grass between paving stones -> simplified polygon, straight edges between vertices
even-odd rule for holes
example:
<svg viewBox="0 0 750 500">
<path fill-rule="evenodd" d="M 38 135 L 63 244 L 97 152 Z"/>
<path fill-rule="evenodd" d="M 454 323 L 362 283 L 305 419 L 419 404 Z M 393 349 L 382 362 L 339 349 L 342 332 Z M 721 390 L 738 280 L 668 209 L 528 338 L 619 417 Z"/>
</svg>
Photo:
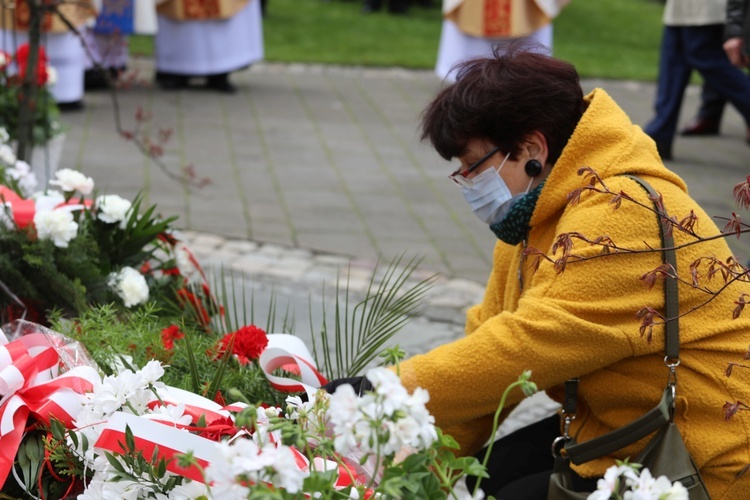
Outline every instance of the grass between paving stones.
<svg viewBox="0 0 750 500">
<path fill-rule="evenodd" d="M 297 62 L 375 66 L 395 66 L 428 70 L 434 66 L 439 42 L 441 19 L 440 0 L 434 0 L 432 8 L 413 6 L 406 16 L 390 15 L 384 12 L 365 14 L 361 12 L 362 0 L 269 0 L 264 21 L 265 59 L 270 62 Z M 572 0 L 554 23 L 554 46 L 556 56 L 574 63 L 583 77 L 643 80 L 655 80 L 657 69 L 663 3 L 658 0 Z M 153 51 L 152 37 L 134 36 L 131 41 L 132 54 L 151 55 Z"/>
</svg>

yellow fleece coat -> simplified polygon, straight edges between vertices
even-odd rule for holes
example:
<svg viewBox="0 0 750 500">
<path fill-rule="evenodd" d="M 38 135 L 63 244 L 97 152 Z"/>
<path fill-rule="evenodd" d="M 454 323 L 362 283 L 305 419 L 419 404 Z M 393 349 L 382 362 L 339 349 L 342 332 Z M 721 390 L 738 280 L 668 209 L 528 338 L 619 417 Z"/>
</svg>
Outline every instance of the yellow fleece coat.
<svg viewBox="0 0 750 500">
<path fill-rule="evenodd" d="M 431 400 L 428 406 L 440 427 L 458 439 L 463 455 L 477 452 L 489 437 L 491 422 L 502 393 L 525 370 L 532 369 L 532 380 L 555 400 L 561 401 L 563 381 L 580 375 L 578 418 L 572 424 L 572 432 L 580 443 L 625 425 L 654 407 L 661 397 L 668 375 L 663 360 L 663 328 L 656 326 L 651 343 L 641 336 L 635 312 L 647 305 L 662 311 L 664 294 L 661 282 L 650 291 L 638 278 L 661 264 L 661 253 L 621 254 L 570 264 L 561 275 L 546 261 L 533 273 L 529 260 L 522 262 L 523 245 L 511 246 L 498 241 L 494 254 L 494 265 L 483 302 L 468 312 L 466 337 L 405 361 L 401 367 L 401 378 L 408 390 L 418 386 L 429 389 Z M 641 131 L 603 90 L 597 89 L 585 98 L 590 104 L 546 182 L 531 220 L 528 245 L 550 255 L 557 235 L 576 231 L 591 238 L 605 235 L 624 248 L 660 247 L 658 225 L 654 214 L 627 201 L 614 211 L 609 196 L 587 193 L 578 205 L 568 206 L 566 195 L 583 184 L 576 171 L 585 165 L 594 168 L 613 192 L 624 191 L 649 207 L 651 203 L 645 191 L 634 181 L 620 175 L 627 173 L 642 177 L 664 196 L 666 209 L 680 220 L 693 210 L 700 219 L 696 230 L 705 237 L 720 232 L 707 214 L 689 196 L 683 180 L 662 165 L 652 140 Z M 698 311 L 681 317 L 676 422 L 713 498 L 744 498 L 750 486 L 750 474 L 738 480 L 735 476 L 750 460 L 749 422 L 742 412 L 726 423 L 722 407 L 725 401 L 750 403 L 749 373 L 737 369 L 731 377 L 723 375 L 728 362 L 741 361 L 750 340 L 750 312 L 732 321 L 734 302 L 741 292 L 750 293 L 750 285 L 734 285 Z M 723 238 L 688 247 L 677 252 L 679 275 L 689 277 L 688 265 L 700 256 L 714 255 L 724 261 L 731 253 Z M 680 311 L 684 313 L 708 299 L 707 295 L 680 284 Z M 584 477 L 601 476 L 615 457 L 606 457 L 575 468 Z M 617 453 L 616 458 L 635 457 L 645 444 L 646 439 Z M 599 253 L 598 249 L 576 243 L 577 254 L 588 255 Z M 524 398 L 519 390 L 510 394 L 510 406 Z M 676 243 L 690 242 L 691 237 L 675 232 Z M 719 280 L 709 285 L 718 290 Z"/>
</svg>

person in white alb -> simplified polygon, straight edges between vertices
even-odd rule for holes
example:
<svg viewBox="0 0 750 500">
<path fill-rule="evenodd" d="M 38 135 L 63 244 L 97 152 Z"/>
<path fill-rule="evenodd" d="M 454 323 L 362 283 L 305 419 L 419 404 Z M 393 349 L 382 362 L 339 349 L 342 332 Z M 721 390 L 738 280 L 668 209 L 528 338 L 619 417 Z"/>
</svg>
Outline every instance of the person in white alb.
<svg viewBox="0 0 750 500">
<path fill-rule="evenodd" d="M 491 57 L 495 46 L 500 43 L 509 43 L 514 39 L 528 37 L 536 41 L 540 49 L 548 55 L 552 55 L 553 35 L 552 21 L 570 0 L 443 0 L 443 20 L 435 72 L 440 78 L 452 83 L 455 79 L 454 68 L 460 62 L 478 57 Z"/>
<path fill-rule="evenodd" d="M 157 5 L 158 29 L 155 39 L 156 83 L 165 90 L 181 89 L 189 86 L 193 78 L 200 77 L 205 78 L 205 87 L 222 92 L 232 92 L 236 90 L 229 80 L 230 73 L 247 67 L 264 58 L 263 42 L 261 0 L 166 0 Z"/>
</svg>

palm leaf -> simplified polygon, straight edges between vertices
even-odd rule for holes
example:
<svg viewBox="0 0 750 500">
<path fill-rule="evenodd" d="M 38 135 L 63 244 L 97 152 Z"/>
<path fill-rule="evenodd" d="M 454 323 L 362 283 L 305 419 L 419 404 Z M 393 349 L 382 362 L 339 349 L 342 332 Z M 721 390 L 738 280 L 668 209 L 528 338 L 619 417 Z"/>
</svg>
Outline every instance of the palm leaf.
<svg viewBox="0 0 750 500">
<path fill-rule="evenodd" d="M 334 344 L 331 350 L 324 303 L 324 319 L 320 332 L 312 331 L 313 345 L 313 356 L 329 378 L 351 377 L 361 373 L 378 355 L 386 344 L 408 321 L 435 280 L 435 275 L 410 286 L 409 278 L 422 260 L 413 257 L 402 269 L 400 265 L 404 256 L 400 256 L 390 263 L 377 285 L 378 264 L 373 272 L 365 298 L 350 309 L 349 279 L 347 274 L 346 289 L 341 293 L 337 280 L 334 320 Z"/>
</svg>

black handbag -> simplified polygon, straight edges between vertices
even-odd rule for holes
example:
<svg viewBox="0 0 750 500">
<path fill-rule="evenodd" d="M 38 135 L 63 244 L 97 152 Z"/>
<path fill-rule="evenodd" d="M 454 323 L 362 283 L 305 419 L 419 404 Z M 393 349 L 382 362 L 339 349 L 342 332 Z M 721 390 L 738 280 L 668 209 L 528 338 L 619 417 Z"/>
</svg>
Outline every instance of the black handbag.
<svg viewBox="0 0 750 500">
<path fill-rule="evenodd" d="M 562 414 L 564 426 L 563 435 L 555 440 L 552 447 L 555 463 L 548 490 L 547 500 L 575 500 L 586 499 L 590 492 L 573 491 L 570 462 L 578 465 L 600 457 L 608 455 L 656 432 L 642 452 L 631 462 L 640 464 L 649 469 L 654 477 L 667 476 L 671 482 L 680 481 L 688 491 L 690 500 L 706 500 L 710 498 L 698 469 L 684 443 L 682 436 L 673 420 L 677 380 L 676 369 L 679 364 L 679 327 L 678 314 L 679 310 L 677 280 L 672 277 L 667 277 L 664 284 L 665 298 L 665 317 L 670 319 L 665 326 L 665 364 L 669 370 L 668 381 L 660 403 L 648 413 L 627 425 L 611 432 L 582 443 L 576 443 L 569 435 L 569 425 L 575 417 L 578 379 L 571 379 L 565 383 L 565 398 L 563 402 Z M 656 204 L 662 243 L 664 262 L 676 268 L 676 259 L 673 237 L 664 234 L 661 218 L 666 217 Z M 626 175 L 638 183 L 656 200 L 658 195 L 647 182 L 635 176 Z"/>
</svg>

